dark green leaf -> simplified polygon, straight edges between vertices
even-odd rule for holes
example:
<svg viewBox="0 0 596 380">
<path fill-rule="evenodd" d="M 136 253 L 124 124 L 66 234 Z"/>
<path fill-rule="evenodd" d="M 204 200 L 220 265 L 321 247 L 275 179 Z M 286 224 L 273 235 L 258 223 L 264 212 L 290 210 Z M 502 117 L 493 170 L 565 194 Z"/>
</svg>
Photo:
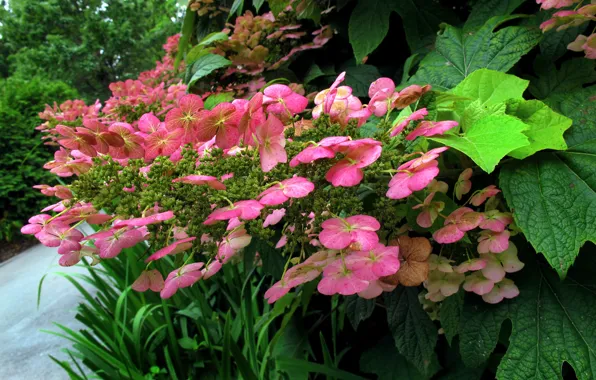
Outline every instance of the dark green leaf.
<svg viewBox="0 0 596 380">
<path fill-rule="evenodd" d="M 544 99 L 556 93 L 564 93 L 581 88 L 584 85 L 596 81 L 596 62 L 583 58 L 577 58 L 562 62 L 561 68 L 557 70 L 554 64 L 550 61 L 540 61 L 535 64 L 537 77 L 531 80 L 529 91 L 537 98 Z"/>
<path fill-rule="evenodd" d="M 384 0 L 359 0 L 357 5 L 351 15 L 349 22 L 349 39 L 353 49 L 355 57 L 357 63 L 362 63 L 363 59 L 378 47 L 387 34 L 389 27 L 389 17 L 392 10 L 391 2 Z"/>
<path fill-rule="evenodd" d="M 398 351 L 407 358 L 409 362 L 415 365 L 417 369 L 428 376 L 432 375 L 431 371 L 435 346 L 438 334 L 435 326 L 427 314 L 423 309 L 418 299 L 418 289 L 414 287 L 408 287 L 400 286 L 390 293 L 385 293 L 384 297 L 387 310 L 387 315 L 389 327 L 395 341 Z"/>
<path fill-rule="evenodd" d="M 371 316 L 373 312 L 375 307 L 375 303 L 374 299 L 365 299 L 360 297 L 356 295 L 346 297 L 346 315 L 355 331 L 357 330 L 359 323 L 367 319 Z"/>
<path fill-rule="evenodd" d="M 518 16 L 499 16 L 491 18 L 482 28 L 473 33 L 466 33 L 461 29 L 446 24 L 436 39 L 436 51 L 431 52 L 423 59 L 417 72 L 409 81 L 414 83 L 431 84 L 438 89 L 449 89 L 454 87 L 466 77 L 476 70 L 483 68 L 506 72 L 526 53 L 532 49 L 540 40 L 541 34 L 539 29 L 530 27 L 514 26 L 505 27 L 495 32 L 496 28 L 503 23 L 516 18 Z"/>
<path fill-rule="evenodd" d="M 440 312 L 440 318 L 441 324 L 448 342 L 451 346 L 454 337 L 459 334 L 460 322 L 461 315 L 463 311 L 464 297 L 465 292 L 461 288 L 460 291 L 454 295 L 448 297 L 441 303 Z"/>
<path fill-rule="evenodd" d="M 192 71 L 192 76 L 188 83 L 189 88 L 190 87 L 199 80 L 204 77 L 210 74 L 214 71 L 221 68 L 229 66 L 232 62 L 221 56 L 216 54 L 208 54 L 201 57 L 193 64 Z"/>
<path fill-rule="evenodd" d="M 464 31 L 471 31 L 481 27 L 491 18 L 495 16 L 505 16 L 509 15 L 522 4 L 526 0 L 480 0 L 475 3 L 469 16 L 464 25 Z"/>
<path fill-rule="evenodd" d="M 211 95 L 205 100 L 204 104 L 204 108 L 208 110 L 212 109 L 217 105 L 221 103 L 227 102 L 231 102 L 234 98 L 232 93 L 217 93 L 212 95 Z"/>
<path fill-rule="evenodd" d="M 179 41 L 177 54 L 175 60 L 174 67 L 177 68 L 185 54 L 187 49 L 190 42 L 197 13 L 190 10 L 189 6 L 186 11 L 183 23 L 182 30 L 182 34 Z"/>
<path fill-rule="evenodd" d="M 585 24 L 575 27 L 571 27 L 560 31 L 552 30 L 543 34 L 543 37 L 539 45 L 540 51 L 541 53 L 539 57 L 546 62 L 553 62 L 562 57 L 568 50 L 567 45 L 575 40 L 578 35 L 583 33 L 589 25 L 588 23 L 583 23 Z M 550 19 L 557 9 L 553 9 L 551 10 L 542 10 L 530 19 L 530 23 L 538 27 L 543 22 Z"/>
<path fill-rule="evenodd" d="M 325 76 L 325 73 L 321 70 L 319 66 L 314 63 L 310 66 L 310 67 L 304 78 L 304 84 L 307 84 L 320 77 Z"/>
<path fill-rule="evenodd" d="M 402 356 L 398 352 L 393 341 L 390 337 L 385 337 L 372 348 L 363 353 L 360 359 L 360 370 L 364 372 L 376 374 L 378 380 L 424 380 L 428 378 L 422 375 L 419 371 Z"/>
<path fill-rule="evenodd" d="M 263 4 L 264 4 L 265 0 L 253 0 L 253 5 L 258 13 Z"/>
<path fill-rule="evenodd" d="M 352 87 L 354 96 L 362 97 L 367 96 L 369 87 L 371 83 L 380 77 L 381 75 L 376 67 L 371 65 L 360 65 L 358 66 L 350 66 L 345 69 L 346 73 L 345 85 Z"/>
</svg>

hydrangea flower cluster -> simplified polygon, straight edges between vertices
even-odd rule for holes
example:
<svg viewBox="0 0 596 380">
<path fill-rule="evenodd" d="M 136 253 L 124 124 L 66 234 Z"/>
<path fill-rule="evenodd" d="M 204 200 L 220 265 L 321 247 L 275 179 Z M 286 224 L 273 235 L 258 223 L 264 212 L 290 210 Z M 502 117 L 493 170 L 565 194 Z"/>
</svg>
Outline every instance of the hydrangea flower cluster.
<svg viewBox="0 0 596 380">
<path fill-rule="evenodd" d="M 438 179 L 448 147 L 428 145 L 426 138 L 458 129 L 457 121 L 437 119 L 437 113 L 428 109 L 431 87 L 414 85 L 399 89 L 390 78 L 380 78 L 369 86 L 370 103 L 364 105 L 345 84 L 342 72 L 330 88 L 319 92 L 312 103 L 298 91 L 281 83 L 267 86 L 250 98 L 220 102 L 207 110 L 201 96 L 185 93 L 184 86 L 164 81 L 151 87 L 156 75 L 143 75 L 146 79 L 112 84 L 113 97 L 103 105 L 87 106 L 78 100 L 44 111 L 47 121 L 42 128 L 48 141 L 61 147 L 46 167 L 59 176 L 77 176 L 69 186 L 35 186 L 44 194 L 60 199 L 29 220 L 21 232 L 34 235 L 46 246 L 57 247 L 61 265 L 71 266 L 88 256 L 93 264 L 112 258 L 136 244 L 147 244 L 146 269 L 131 287 L 138 291 L 159 291 L 164 298 L 217 274 L 223 266 L 235 263 L 251 252 L 263 262 L 278 254 L 287 262 L 282 276 L 264 295 L 272 303 L 300 285 L 320 278 L 316 289 L 322 294 L 356 295 L 371 299 L 398 286 L 426 286 L 428 301 L 439 302 L 462 287 L 492 303 L 517 295 L 517 288 L 505 275 L 523 268 L 510 237 L 511 215 L 498 208 L 499 189 L 492 185 L 472 193 L 463 204 L 463 197 L 472 190 L 472 168 L 451 179 L 457 204 L 446 195 L 450 184 Z M 155 263 L 175 256 L 180 267 L 168 274 L 159 272 Z M 99 231 L 87 237 L 76 229 L 83 221 L 97 226 Z M 374 116 L 379 120 L 376 131 L 369 133 L 360 127 Z"/>
</svg>

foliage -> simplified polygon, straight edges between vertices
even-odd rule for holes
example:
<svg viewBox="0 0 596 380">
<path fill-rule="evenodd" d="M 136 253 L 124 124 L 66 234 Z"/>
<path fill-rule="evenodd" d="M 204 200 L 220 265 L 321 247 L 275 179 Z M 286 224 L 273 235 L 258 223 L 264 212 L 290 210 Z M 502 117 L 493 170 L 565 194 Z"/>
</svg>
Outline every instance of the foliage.
<svg viewBox="0 0 596 380">
<path fill-rule="evenodd" d="M 161 1 L 77 1 L 52 0 L 33 2 L 22 0 L 12 0 L 6 8 L 2 7 L 0 32 L 3 58 L 8 64 L 10 74 L 25 78 L 41 75 L 51 80 L 62 80 L 76 89 L 87 101 L 93 101 L 97 98 L 105 99 L 108 95 L 107 88 L 110 83 L 135 77 L 139 72 L 150 68 L 160 56 L 161 47 L 166 38 L 177 31 L 177 25 L 171 20 L 177 17 L 177 6 L 175 0 Z"/>
<path fill-rule="evenodd" d="M 27 218 L 33 213 L 37 212 L 46 205 L 46 197 L 30 188 L 36 184 L 54 182 L 54 176 L 42 168 L 43 164 L 52 157 L 52 150 L 42 145 L 35 127 L 39 123 L 38 114 L 46 104 L 71 98 L 76 97 L 76 91 L 60 81 L 50 82 L 39 77 L 34 77 L 27 80 L 12 78 L 0 81 L 0 133 L 3 137 L 0 142 L 0 148 L 3 153 L 0 158 L 0 208 L 3 212 L 0 216 L 0 240 L 10 240 L 15 237 L 19 228 L 26 223 Z"/>
<path fill-rule="evenodd" d="M 160 292 L 162 306 L 174 302 L 178 311 L 199 298 L 201 311 L 220 316 L 212 331 L 181 340 L 182 349 L 205 350 L 204 368 L 215 368 L 220 377 L 267 378 L 308 378 L 312 372 L 336 378 L 354 378 L 359 375 L 420 378 L 592 378 L 594 335 L 589 316 L 594 303 L 593 285 L 594 191 L 594 66 L 574 51 L 593 59 L 593 36 L 572 36 L 595 19 L 596 7 L 575 1 L 537 1 L 544 8 L 578 7 L 544 15 L 533 2 L 481 0 L 445 11 L 433 2 L 297 1 L 235 1 L 231 4 L 197 0 L 188 4 L 181 38 L 170 40 L 163 63 L 137 81 L 111 84 L 112 96 L 104 105 L 91 106 L 62 123 L 64 109 L 46 111 L 45 138 L 61 147 L 47 167 L 60 176 L 75 177 L 71 185 L 43 190 L 62 199 L 48 214 L 36 215 L 22 230 L 49 246 L 57 246 L 64 267 L 82 261 L 129 264 L 121 252 L 140 242 L 145 248 L 134 259 L 146 261 L 120 288 Z M 100 232 L 86 237 L 73 229 L 84 220 L 97 225 Z M 169 335 L 177 336 L 178 322 L 164 322 Z M 182 358 L 171 351 L 160 363 Z M 276 282 L 270 287 L 262 282 L 270 275 Z M 222 29 L 222 17 L 231 20 L 229 28 Z M 216 340 L 222 350 L 209 351 Z M 290 347 L 293 355 L 276 355 Z M 312 314 L 330 323 L 313 322 Z M 272 323 L 260 322 L 268 312 Z M 184 85 L 176 80 L 184 70 Z M 195 374 L 184 369 L 179 376 Z"/>
</svg>

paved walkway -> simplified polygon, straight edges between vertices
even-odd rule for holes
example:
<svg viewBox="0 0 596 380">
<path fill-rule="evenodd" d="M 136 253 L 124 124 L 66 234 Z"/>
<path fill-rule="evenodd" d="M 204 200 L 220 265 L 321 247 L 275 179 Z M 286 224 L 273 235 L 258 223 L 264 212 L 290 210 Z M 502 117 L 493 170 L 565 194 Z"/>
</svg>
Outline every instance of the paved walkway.
<svg viewBox="0 0 596 380">
<path fill-rule="evenodd" d="M 41 245 L 37 245 L 0 265 L 0 380 L 39 380 L 68 379 L 68 375 L 48 357 L 49 353 L 60 360 L 66 360 L 68 356 L 59 350 L 65 347 L 71 347 L 70 342 L 56 336 L 38 331 L 41 329 L 58 330 L 52 323 L 57 322 L 74 329 L 80 328 L 81 324 L 75 320 L 76 306 L 82 298 L 76 289 L 64 278 L 54 275 L 48 275 L 44 281 L 39 310 L 37 306 L 37 291 L 39 282 L 44 274 L 59 271 L 71 273 L 86 271 L 82 267 L 62 268 L 58 266 L 58 255 L 55 248 L 48 248 Z"/>
</svg>

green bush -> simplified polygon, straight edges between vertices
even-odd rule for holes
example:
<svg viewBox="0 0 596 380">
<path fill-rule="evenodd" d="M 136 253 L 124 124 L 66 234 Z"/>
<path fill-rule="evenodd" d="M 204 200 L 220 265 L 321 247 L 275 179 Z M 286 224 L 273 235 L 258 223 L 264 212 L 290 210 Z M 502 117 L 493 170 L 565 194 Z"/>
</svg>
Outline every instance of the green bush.
<svg viewBox="0 0 596 380">
<path fill-rule="evenodd" d="M 40 77 L 35 77 L 27 80 L 11 77 L 0 82 L 0 150 L 0 208 L 2 212 L 0 216 L 0 240 L 11 240 L 16 230 L 32 215 L 38 213 L 41 208 L 47 206 L 48 198 L 32 188 L 33 185 L 44 183 L 55 183 L 55 176 L 42 168 L 45 163 L 52 158 L 54 148 L 43 145 L 35 128 L 40 123 L 38 113 L 44 109 L 45 104 L 51 104 L 55 101 L 60 102 L 77 96 L 77 92 L 65 83 L 58 81 L 49 81 Z"/>
</svg>

